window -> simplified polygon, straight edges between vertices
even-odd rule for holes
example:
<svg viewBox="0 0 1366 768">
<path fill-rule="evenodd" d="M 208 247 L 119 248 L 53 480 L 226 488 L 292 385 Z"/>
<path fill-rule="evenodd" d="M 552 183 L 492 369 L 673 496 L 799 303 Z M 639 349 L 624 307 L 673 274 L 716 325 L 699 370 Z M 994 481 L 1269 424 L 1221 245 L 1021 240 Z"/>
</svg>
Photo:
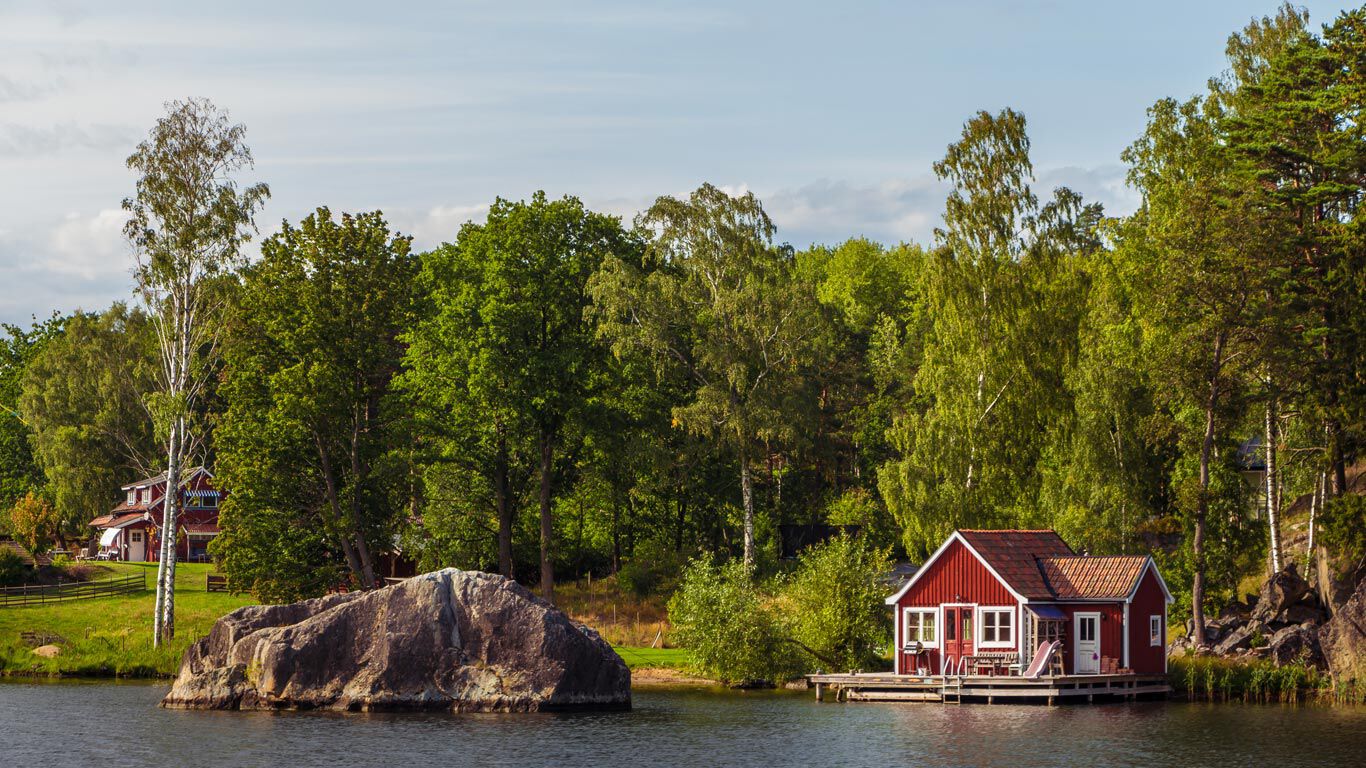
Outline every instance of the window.
<svg viewBox="0 0 1366 768">
<path fill-rule="evenodd" d="M 129 489 L 127 496 L 127 504 L 132 505 L 136 503 L 137 495 L 136 489 Z"/>
<path fill-rule="evenodd" d="M 1083 616 L 1078 622 L 1078 640 L 1082 642 L 1094 642 L 1096 639 L 1096 631 L 1098 622 L 1096 617 L 1088 616 Z"/>
<path fill-rule="evenodd" d="M 1013 608 L 982 608 L 980 621 L 981 631 L 980 645 L 985 646 L 1013 647 L 1015 643 L 1014 626 L 1013 627 L 1014 613 Z"/>
<path fill-rule="evenodd" d="M 927 647 L 937 647 L 936 608 L 907 608 L 904 613 L 905 621 L 904 645 L 909 645 L 918 642 Z"/>
<path fill-rule="evenodd" d="M 1150 646 L 1163 647 L 1162 619 L 1161 615 L 1150 615 Z"/>
<path fill-rule="evenodd" d="M 140 543 L 142 540 L 142 532 L 138 531 L 131 531 L 131 541 L 134 543 Z"/>
</svg>

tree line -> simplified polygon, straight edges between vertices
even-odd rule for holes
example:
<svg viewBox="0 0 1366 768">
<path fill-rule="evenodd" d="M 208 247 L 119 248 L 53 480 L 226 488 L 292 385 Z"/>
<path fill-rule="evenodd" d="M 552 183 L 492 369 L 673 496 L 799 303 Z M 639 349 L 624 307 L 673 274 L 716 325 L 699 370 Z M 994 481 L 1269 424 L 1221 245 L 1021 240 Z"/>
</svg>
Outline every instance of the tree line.
<svg viewBox="0 0 1366 768">
<path fill-rule="evenodd" d="M 0 361 L 0 502 L 48 508 L 49 532 L 73 538 L 112 504 L 121 479 L 184 459 L 209 464 L 227 494 L 211 555 L 235 585 L 274 601 L 315 594 L 337 585 L 376 586 L 390 558 L 499 571 L 553 594 L 555 579 L 679 568 L 690 556 L 719 554 L 768 572 L 779 567 L 779 525 L 856 525 L 868 543 L 916 562 L 955 528 L 1054 527 L 1080 551 L 1156 553 L 1200 630 L 1202 611 L 1231 598 L 1241 575 L 1288 563 L 1280 529 L 1289 500 L 1309 495 L 1312 531 L 1348 530 L 1366 518 L 1347 492 L 1365 433 L 1366 242 L 1360 203 L 1366 184 L 1366 9 L 1351 10 L 1317 30 L 1289 4 L 1229 37 L 1227 66 L 1200 95 L 1153 104 L 1145 130 L 1122 155 L 1142 204 L 1118 218 L 1066 188 L 1036 192 L 1025 117 L 1012 109 L 974 114 L 932 170 L 950 189 L 932 242 L 888 245 L 861 238 L 799 250 L 784 242 L 758 197 L 704 184 L 687 196 L 662 196 L 628 224 L 569 197 L 494 201 L 485 220 L 467 223 L 442 246 L 420 254 L 376 212 L 335 213 L 325 207 L 263 239 L 258 259 L 241 258 L 266 188 L 236 186 L 251 164 L 242 129 L 206 101 L 176 102 L 130 163 L 142 173 L 128 235 L 143 255 L 136 303 L 7 329 Z M 202 314 L 169 360 L 168 290 L 190 291 Z M 185 184 L 159 172 L 188 156 L 226 158 L 206 180 Z M 207 193 L 192 227 L 175 217 L 186 195 Z M 156 142 L 174 123 L 188 140 L 206 125 L 217 141 Z M 1254 489 L 1241 477 L 1253 460 L 1265 466 L 1265 484 Z M 197 273 L 175 259 L 217 248 Z"/>
</svg>

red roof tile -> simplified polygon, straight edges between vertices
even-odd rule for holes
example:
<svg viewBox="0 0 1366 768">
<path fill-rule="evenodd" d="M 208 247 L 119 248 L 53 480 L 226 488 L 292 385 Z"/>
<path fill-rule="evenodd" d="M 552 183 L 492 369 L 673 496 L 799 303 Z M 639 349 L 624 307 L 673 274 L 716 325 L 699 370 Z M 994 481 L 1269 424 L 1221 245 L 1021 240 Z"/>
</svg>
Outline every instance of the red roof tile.
<svg viewBox="0 0 1366 768">
<path fill-rule="evenodd" d="M 1042 557 L 1039 566 L 1049 589 L 1059 599 L 1096 599 L 1111 598 L 1122 599 L 1131 593 L 1142 575 L 1148 560 L 1146 556 L 1132 555 L 1110 556 L 1073 556 Z"/>
<path fill-rule="evenodd" d="M 1013 590 L 1031 600 L 1046 600 L 1055 598 L 1045 580 L 1038 561 L 1042 558 L 1058 556 L 1074 556 L 1073 552 L 1054 530 L 961 530 L 957 531 L 968 543 Z"/>
</svg>

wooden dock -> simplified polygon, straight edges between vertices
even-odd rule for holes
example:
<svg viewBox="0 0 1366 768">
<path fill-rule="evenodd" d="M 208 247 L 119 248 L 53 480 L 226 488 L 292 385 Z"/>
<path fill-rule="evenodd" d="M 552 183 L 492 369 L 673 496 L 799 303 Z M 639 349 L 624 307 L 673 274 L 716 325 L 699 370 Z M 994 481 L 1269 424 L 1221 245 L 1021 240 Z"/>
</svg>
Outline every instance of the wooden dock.
<svg viewBox="0 0 1366 768">
<path fill-rule="evenodd" d="M 890 673 L 841 673 L 807 675 L 808 683 L 815 689 L 817 701 L 896 701 L 961 703 L 965 701 L 992 703 L 1045 703 L 1051 705 L 1068 702 L 1124 701 L 1145 698 L 1165 698 L 1171 691 L 1165 674 L 1058 675 L 1031 679 L 1018 676 L 967 675 L 933 676 L 897 675 Z"/>
</svg>

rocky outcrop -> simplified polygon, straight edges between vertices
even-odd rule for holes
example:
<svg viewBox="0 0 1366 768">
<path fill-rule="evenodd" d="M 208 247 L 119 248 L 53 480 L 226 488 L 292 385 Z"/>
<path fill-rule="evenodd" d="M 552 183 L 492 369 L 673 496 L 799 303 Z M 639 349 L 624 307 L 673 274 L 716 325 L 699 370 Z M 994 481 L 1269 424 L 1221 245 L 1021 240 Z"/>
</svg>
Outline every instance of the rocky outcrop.
<svg viewBox="0 0 1366 768">
<path fill-rule="evenodd" d="M 218 620 L 209 635 L 188 648 L 173 688 L 161 703 L 168 707 L 216 709 L 444 710 L 517 712 L 585 708 L 630 708 L 630 674 L 624 662 L 596 632 L 578 624 L 512 581 L 493 575 L 449 569 L 419 576 L 377 591 L 330 596 L 289 605 L 245 607 Z"/>
<path fill-rule="evenodd" d="M 1354 594 L 1334 612 L 1333 618 L 1320 629 L 1318 637 L 1329 670 L 1332 674 L 1335 684 L 1342 685 L 1354 682 L 1360 685 L 1366 682 L 1366 579 L 1357 584 Z"/>
<path fill-rule="evenodd" d="M 1212 653 L 1219 656 L 1256 659 L 1269 659 L 1280 665 L 1301 663 L 1322 668 L 1325 664 L 1324 648 L 1320 645 L 1320 626 L 1327 616 L 1315 589 L 1299 575 L 1297 567 L 1292 563 L 1264 583 L 1256 596 L 1249 595 L 1246 602 L 1233 601 L 1224 607 L 1216 617 L 1205 624 L 1205 646 L 1196 649 L 1189 639 L 1191 627 L 1187 625 L 1187 638 L 1174 646 L 1173 653 Z"/>
</svg>

